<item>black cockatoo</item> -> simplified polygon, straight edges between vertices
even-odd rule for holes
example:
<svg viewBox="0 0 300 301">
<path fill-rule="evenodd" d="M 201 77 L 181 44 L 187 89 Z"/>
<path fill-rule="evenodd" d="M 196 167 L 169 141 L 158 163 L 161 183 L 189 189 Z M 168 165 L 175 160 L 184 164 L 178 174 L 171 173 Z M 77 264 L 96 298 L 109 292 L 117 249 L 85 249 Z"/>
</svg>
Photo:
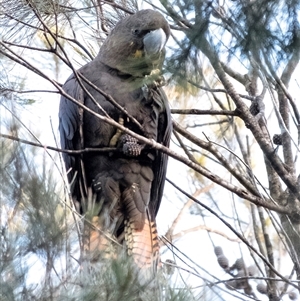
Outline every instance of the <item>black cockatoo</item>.
<svg viewBox="0 0 300 301">
<path fill-rule="evenodd" d="M 158 247 L 155 219 L 162 198 L 167 166 L 167 156 L 141 143 L 136 139 L 81 108 L 62 95 L 59 112 L 61 144 L 63 149 L 74 150 L 89 148 L 116 147 L 117 151 L 111 152 L 89 152 L 75 156 L 64 153 L 64 159 L 74 201 L 81 214 L 85 214 L 88 191 L 92 191 L 99 208 L 98 215 L 107 217 L 101 226 L 111 230 L 120 243 L 125 242 L 128 252 L 139 266 L 151 264 L 157 255 Z M 151 10 L 141 10 L 117 23 L 101 47 L 95 59 L 78 70 L 77 75 L 72 74 L 64 85 L 63 90 L 84 105 L 99 114 L 108 116 L 136 133 L 168 146 L 172 129 L 169 106 L 165 95 L 161 87 L 162 78 L 160 73 L 165 53 L 165 45 L 170 33 L 169 24 L 159 12 Z M 119 108 L 106 97 L 94 88 L 96 87 L 110 96 L 120 106 Z"/>
</svg>

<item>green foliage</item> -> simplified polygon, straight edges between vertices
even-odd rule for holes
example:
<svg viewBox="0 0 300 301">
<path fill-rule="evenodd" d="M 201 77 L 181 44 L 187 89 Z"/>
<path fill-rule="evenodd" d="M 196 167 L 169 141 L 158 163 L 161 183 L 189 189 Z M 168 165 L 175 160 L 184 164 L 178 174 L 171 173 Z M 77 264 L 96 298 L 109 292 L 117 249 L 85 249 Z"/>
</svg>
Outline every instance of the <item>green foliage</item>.
<svg viewBox="0 0 300 301">
<path fill-rule="evenodd" d="M 227 62 L 238 57 L 244 65 L 252 64 L 254 59 L 259 63 L 266 64 L 269 59 L 275 69 L 286 63 L 295 49 L 300 47 L 299 25 L 298 14 L 300 7 L 299 1 L 284 1 L 280 0 L 274 1 L 226 1 L 221 5 L 221 1 L 176 1 L 160 1 L 167 12 L 180 26 L 176 26 L 175 47 L 171 47 L 171 54 L 167 61 L 167 70 L 172 73 L 174 79 L 178 77 L 178 84 L 183 85 L 182 78 L 191 78 L 200 75 L 202 69 L 199 65 L 200 52 L 203 48 L 203 38 L 208 38 L 214 50 L 222 56 L 222 60 Z M 199 80 L 194 82 L 200 83 Z"/>
<path fill-rule="evenodd" d="M 2 183 L 0 188 L 1 196 L 0 279 L 0 301 L 33 300 L 45 300 L 66 301 L 70 300 L 129 301 L 155 301 L 159 300 L 172 301 L 186 300 L 191 293 L 189 289 L 173 288 L 166 279 L 162 270 L 155 280 L 146 281 L 141 271 L 135 266 L 122 248 L 106 257 L 94 263 L 84 259 L 79 265 L 80 252 L 78 248 L 79 242 L 75 225 L 81 226 L 71 213 L 69 207 L 65 205 L 62 190 L 58 183 L 53 164 L 48 164 L 45 155 L 35 148 L 26 146 L 20 143 L 1 138 L 1 159 L 0 172 Z M 21 130 L 13 120 L 12 123 L 6 122 L 14 136 L 18 136 Z"/>
</svg>

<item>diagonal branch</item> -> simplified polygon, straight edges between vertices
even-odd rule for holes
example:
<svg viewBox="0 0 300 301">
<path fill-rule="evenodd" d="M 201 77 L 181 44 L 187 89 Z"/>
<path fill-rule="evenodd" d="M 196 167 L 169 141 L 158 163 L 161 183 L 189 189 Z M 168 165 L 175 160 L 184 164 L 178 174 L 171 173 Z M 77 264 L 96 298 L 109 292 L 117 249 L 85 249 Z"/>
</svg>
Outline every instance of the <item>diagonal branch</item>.
<svg viewBox="0 0 300 301">
<path fill-rule="evenodd" d="M 194 203 L 194 200 L 192 199 L 187 200 L 184 205 L 179 212 L 177 216 L 174 220 L 172 224 L 167 231 L 164 236 L 169 240 L 171 241 L 175 239 L 174 231 L 176 227 L 182 218 L 183 216 L 187 211 Z M 213 184 L 208 185 L 200 189 L 198 189 L 193 193 L 193 197 L 195 198 L 199 196 L 200 194 L 208 192 L 213 186 Z"/>
<path fill-rule="evenodd" d="M 208 110 L 190 109 L 171 109 L 171 113 L 173 114 L 192 115 L 219 115 L 234 116 L 238 116 L 238 112 L 237 111 L 219 110 Z"/>
<path fill-rule="evenodd" d="M 286 277 L 282 276 L 268 260 L 256 249 L 245 239 L 243 235 L 242 235 L 233 228 L 226 220 L 221 217 L 214 211 L 208 206 L 201 202 L 197 199 L 190 195 L 185 191 L 182 189 L 177 185 L 168 179 L 166 180 L 179 191 L 186 196 L 191 199 L 196 203 L 198 204 L 207 210 L 212 214 L 215 216 L 225 225 L 244 243 L 248 246 L 248 248 L 252 250 L 268 267 L 273 273 L 279 277 L 284 281 L 289 283 L 296 288 L 298 288 L 295 284 L 291 283 Z"/>
<path fill-rule="evenodd" d="M 225 167 L 243 186 L 253 194 L 257 196 L 261 196 L 260 195 L 254 185 L 250 182 L 246 180 L 245 175 L 240 173 L 235 167 L 231 165 L 228 161 L 214 146 L 211 142 L 206 142 L 193 135 L 181 127 L 178 123 L 174 122 L 173 123 L 174 129 L 177 131 L 186 138 L 200 147 L 208 151 L 214 155 L 218 160 L 224 168 Z"/>
<path fill-rule="evenodd" d="M 66 153 L 70 155 L 79 155 L 84 153 L 93 152 L 104 153 L 113 152 L 117 152 L 118 150 L 117 149 L 113 147 L 93 148 L 87 148 L 80 150 L 71 150 L 63 149 L 55 147 L 44 145 L 43 144 L 30 141 L 14 136 L 0 133 L 0 137 L 18 142 L 29 145 L 42 148 L 46 150 L 52 150 L 57 152 Z"/>
<path fill-rule="evenodd" d="M 266 157 L 270 162 L 272 166 L 276 171 L 282 180 L 296 197 L 300 199 L 300 189 L 299 185 L 295 176 L 293 175 L 285 168 L 283 163 L 279 156 L 276 153 L 272 145 L 267 137 L 265 137 L 261 130 L 257 120 L 255 118 L 250 112 L 248 108 L 244 103 L 229 80 L 224 71 L 218 58 L 217 54 L 206 39 L 202 36 L 199 46 L 204 54 L 205 54 L 214 68 L 220 80 L 224 86 L 230 96 L 235 103 L 239 112 L 241 117 L 248 126 L 256 140 Z"/>
<path fill-rule="evenodd" d="M 68 94 L 63 90 L 60 84 L 53 80 L 47 75 L 27 62 L 21 57 L 8 54 L 0 48 L 0 52 L 14 61 L 36 73 L 51 83 L 60 93 L 60 94 L 74 103 L 80 108 L 90 113 L 106 123 L 130 135 L 139 141 L 149 146 L 165 153 L 171 157 L 183 163 L 197 172 L 230 191 L 242 198 L 246 199 L 255 204 L 281 213 L 288 214 L 295 213 L 295 208 L 286 208 L 282 206 L 276 205 L 264 200 L 263 198 L 244 189 L 236 186 L 226 181 L 222 178 L 200 166 L 200 165 L 173 151 L 163 145 L 138 134 L 121 125 L 112 118 L 97 113 L 87 107 L 79 101 Z M 7 47 L 4 43 L 0 41 L 0 45 L 4 46 L 7 50 Z M 9 48 L 8 50 L 13 53 Z"/>
</svg>

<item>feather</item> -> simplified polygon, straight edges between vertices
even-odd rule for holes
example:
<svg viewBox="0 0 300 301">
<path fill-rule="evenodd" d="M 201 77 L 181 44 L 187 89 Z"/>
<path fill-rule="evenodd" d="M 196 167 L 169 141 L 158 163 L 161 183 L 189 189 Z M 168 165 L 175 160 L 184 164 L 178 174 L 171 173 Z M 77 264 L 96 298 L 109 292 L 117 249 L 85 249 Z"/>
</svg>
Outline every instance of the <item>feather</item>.
<svg viewBox="0 0 300 301">
<path fill-rule="evenodd" d="M 155 267 L 159 258 L 159 246 L 157 230 L 155 222 L 150 220 L 149 216 L 147 216 L 144 221 L 143 226 L 140 230 L 135 227 L 135 222 L 131 219 L 125 221 L 125 239 L 129 256 L 130 255 L 134 257 L 132 258 L 139 268 L 151 268 Z"/>
<path fill-rule="evenodd" d="M 117 147 L 117 151 L 105 153 L 90 152 L 75 156 L 64 154 L 64 159 L 69 181 L 72 185 L 71 189 L 73 201 L 79 205 L 79 212 L 85 216 L 94 215 L 91 222 L 103 231 L 126 245 L 128 252 L 138 267 L 156 266 L 158 259 L 158 245 L 155 219 L 162 198 L 167 166 L 167 156 L 142 144 L 136 139 L 126 134 L 81 108 L 63 95 L 61 99 L 59 116 L 60 124 L 61 147 L 71 150 L 78 150 L 86 148 Z M 95 113 L 108 116 L 136 133 L 168 146 L 172 129 L 171 117 L 167 99 L 161 87 L 161 69 L 165 54 L 164 46 L 170 34 L 169 25 L 160 13 L 152 10 L 143 10 L 121 20 L 112 31 L 103 44 L 96 58 L 78 70 L 76 75 L 71 75 L 63 87 L 64 91 Z M 96 229 L 87 232 L 88 242 L 83 243 L 90 252 L 97 250 L 102 253 L 108 243 Z M 98 209 L 94 212 L 86 201 L 90 190 L 93 195 L 93 199 Z M 113 102 L 108 99 L 94 87 L 96 87 L 113 98 Z M 114 103 L 125 109 L 120 110 Z"/>
</svg>

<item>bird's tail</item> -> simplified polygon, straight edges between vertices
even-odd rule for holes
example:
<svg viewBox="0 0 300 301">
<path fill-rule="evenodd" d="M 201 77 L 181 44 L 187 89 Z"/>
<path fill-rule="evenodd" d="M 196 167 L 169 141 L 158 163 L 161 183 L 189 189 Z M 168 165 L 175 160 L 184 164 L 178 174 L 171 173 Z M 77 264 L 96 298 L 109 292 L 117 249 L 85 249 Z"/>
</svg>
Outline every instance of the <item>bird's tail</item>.
<svg viewBox="0 0 300 301">
<path fill-rule="evenodd" d="M 141 230 L 136 228 L 134 220 L 131 218 L 125 221 L 125 239 L 127 247 L 128 253 L 133 259 L 138 268 L 143 270 L 147 269 L 153 276 L 156 272 L 159 260 L 159 245 L 157 229 L 155 221 L 151 221 L 150 216 L 146 214 L 145 222 Z"/>
</svg>

